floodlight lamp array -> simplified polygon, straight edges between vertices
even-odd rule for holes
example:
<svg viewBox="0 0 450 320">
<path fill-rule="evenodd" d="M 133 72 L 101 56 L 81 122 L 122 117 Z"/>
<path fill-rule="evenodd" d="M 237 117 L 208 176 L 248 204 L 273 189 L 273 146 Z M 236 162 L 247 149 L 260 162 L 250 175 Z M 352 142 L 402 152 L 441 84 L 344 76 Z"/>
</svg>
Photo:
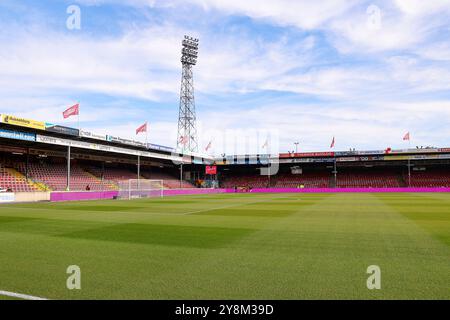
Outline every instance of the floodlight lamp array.
<svg viewBox="0 0 450 320">
<path fill-rule="evenodd" d="M 182 55 L 181 62 L 184 64 L 194 65 L 197 63 L 198 53 L 199 43 L 199 39 L 193 38 L 189 36 L 185 36 L 183 41 L 182 42 Z"/>
</svg>

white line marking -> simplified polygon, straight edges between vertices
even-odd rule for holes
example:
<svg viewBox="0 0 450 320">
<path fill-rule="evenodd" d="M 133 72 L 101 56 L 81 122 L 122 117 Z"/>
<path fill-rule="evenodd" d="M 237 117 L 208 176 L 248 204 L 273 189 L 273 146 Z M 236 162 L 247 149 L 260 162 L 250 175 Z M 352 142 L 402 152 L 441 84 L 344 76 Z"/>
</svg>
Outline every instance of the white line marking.
<svg viewBox="0 0 450 320">
<path fill-rule="evenodd" d="M 49 299 L 34 296 L 17 293 L 5 291 L 0 290 L 0 295 L 5 296 L 7 296 L 21 299 L 28 300 L 47 300 Z"/>
<path fill-rule="evenodd" d="M 236 207 L 242 206 L 255 204 L 272 200 L 277 199 L 279 199 L 279 197 L 274 197 L 276 198 L 271 198 L 269 199 L 265 198 L 261 200 L 250 202 L 236 204 L 217 207 L 190 212 L 180 214 L 182 215 L 189 215 L 194 214 L 207 212 L 217 210 Z"/>
</svg>

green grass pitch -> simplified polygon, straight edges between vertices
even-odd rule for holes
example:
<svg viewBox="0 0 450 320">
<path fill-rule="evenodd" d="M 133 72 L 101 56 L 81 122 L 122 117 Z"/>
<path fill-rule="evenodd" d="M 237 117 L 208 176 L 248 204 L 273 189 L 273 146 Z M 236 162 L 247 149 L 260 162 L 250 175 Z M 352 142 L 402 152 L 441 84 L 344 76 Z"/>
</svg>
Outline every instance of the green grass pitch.
<svg viewBox="0 0 450 320">
<path fill-rule="evenodd" d="M 123 201 L 20 204 L 0 206 L 0 290 L 54 299 L 450 299 L 450 194 L 223 194 Z M 68 265 L 78 265 L 81 269 L 81 290 L 67 290 L 66 285 Z M 381 267 L 381 290 L 367 290 L 367 268 L 370 264 Z"/>
</svg>

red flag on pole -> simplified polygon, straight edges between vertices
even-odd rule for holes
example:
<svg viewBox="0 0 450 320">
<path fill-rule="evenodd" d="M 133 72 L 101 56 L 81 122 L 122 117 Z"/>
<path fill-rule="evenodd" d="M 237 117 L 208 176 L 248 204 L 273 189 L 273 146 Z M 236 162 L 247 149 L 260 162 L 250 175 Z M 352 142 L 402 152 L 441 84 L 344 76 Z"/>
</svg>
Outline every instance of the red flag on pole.
<svg viewBox="0 0 450 320">
<path fill-rule="evenodd" d="M 63 118 L 66 119 L 70 117 L 70 116 L 79 115 L 79 104 L 77 103 L 69 108 L 63 112 Z"/>
<path fill-rule="evenodd" d="M 335 144 L 335 137 L 333 137 L 330 147 L 331 149 L 334 148 Z"/>
<path fill-rule="evenodd" d="M 410 141 L 410 134 L 408 131 L 408 134 L 407 132 L 403 138 L 404 141 Z"/>
<path fill-rule="evenodd" d="M 140 132 L 141 133 L 147 132 L 147 121 L 146 123 L 136 129 L 136 134 L 137 136 Z"/>
</svg>

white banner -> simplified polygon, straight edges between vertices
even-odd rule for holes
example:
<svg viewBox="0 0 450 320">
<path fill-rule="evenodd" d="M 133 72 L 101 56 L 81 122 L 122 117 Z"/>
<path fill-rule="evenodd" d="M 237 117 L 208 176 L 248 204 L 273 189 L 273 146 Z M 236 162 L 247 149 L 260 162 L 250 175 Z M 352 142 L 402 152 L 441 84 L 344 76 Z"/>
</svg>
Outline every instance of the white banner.
<svg viewBox="0 0 450 320">
<path fill-rule="evenodd" d="M 80 131 L 80 136 L 83 137 L 99 140 L 105 141 L 107 140 L 107 136 L 105 135 L 98 134 L 83 130 L 82 128 Z"/>
<path fill-rule="evenodd" d="M 80 141 L 59 138 L 41 135 L 39 133 L 36 137 L 36 141 L 38 142 L 57 145 L 68 146 L 85 149 L 116 153 L 146 157 L 150 158 L 171 160 L 172 161 L 181 161 L 183 157 L 162 154 L 151 152 L 142 151 L 129 149 L 118 147 Z"/>
<path fill-rule="evenodd" d="M 0 195 L 0 202 L 14 202 L 15 200 L 15 195 L 14 193 L 6 192 L 1 192 Z"/>
</svg>

